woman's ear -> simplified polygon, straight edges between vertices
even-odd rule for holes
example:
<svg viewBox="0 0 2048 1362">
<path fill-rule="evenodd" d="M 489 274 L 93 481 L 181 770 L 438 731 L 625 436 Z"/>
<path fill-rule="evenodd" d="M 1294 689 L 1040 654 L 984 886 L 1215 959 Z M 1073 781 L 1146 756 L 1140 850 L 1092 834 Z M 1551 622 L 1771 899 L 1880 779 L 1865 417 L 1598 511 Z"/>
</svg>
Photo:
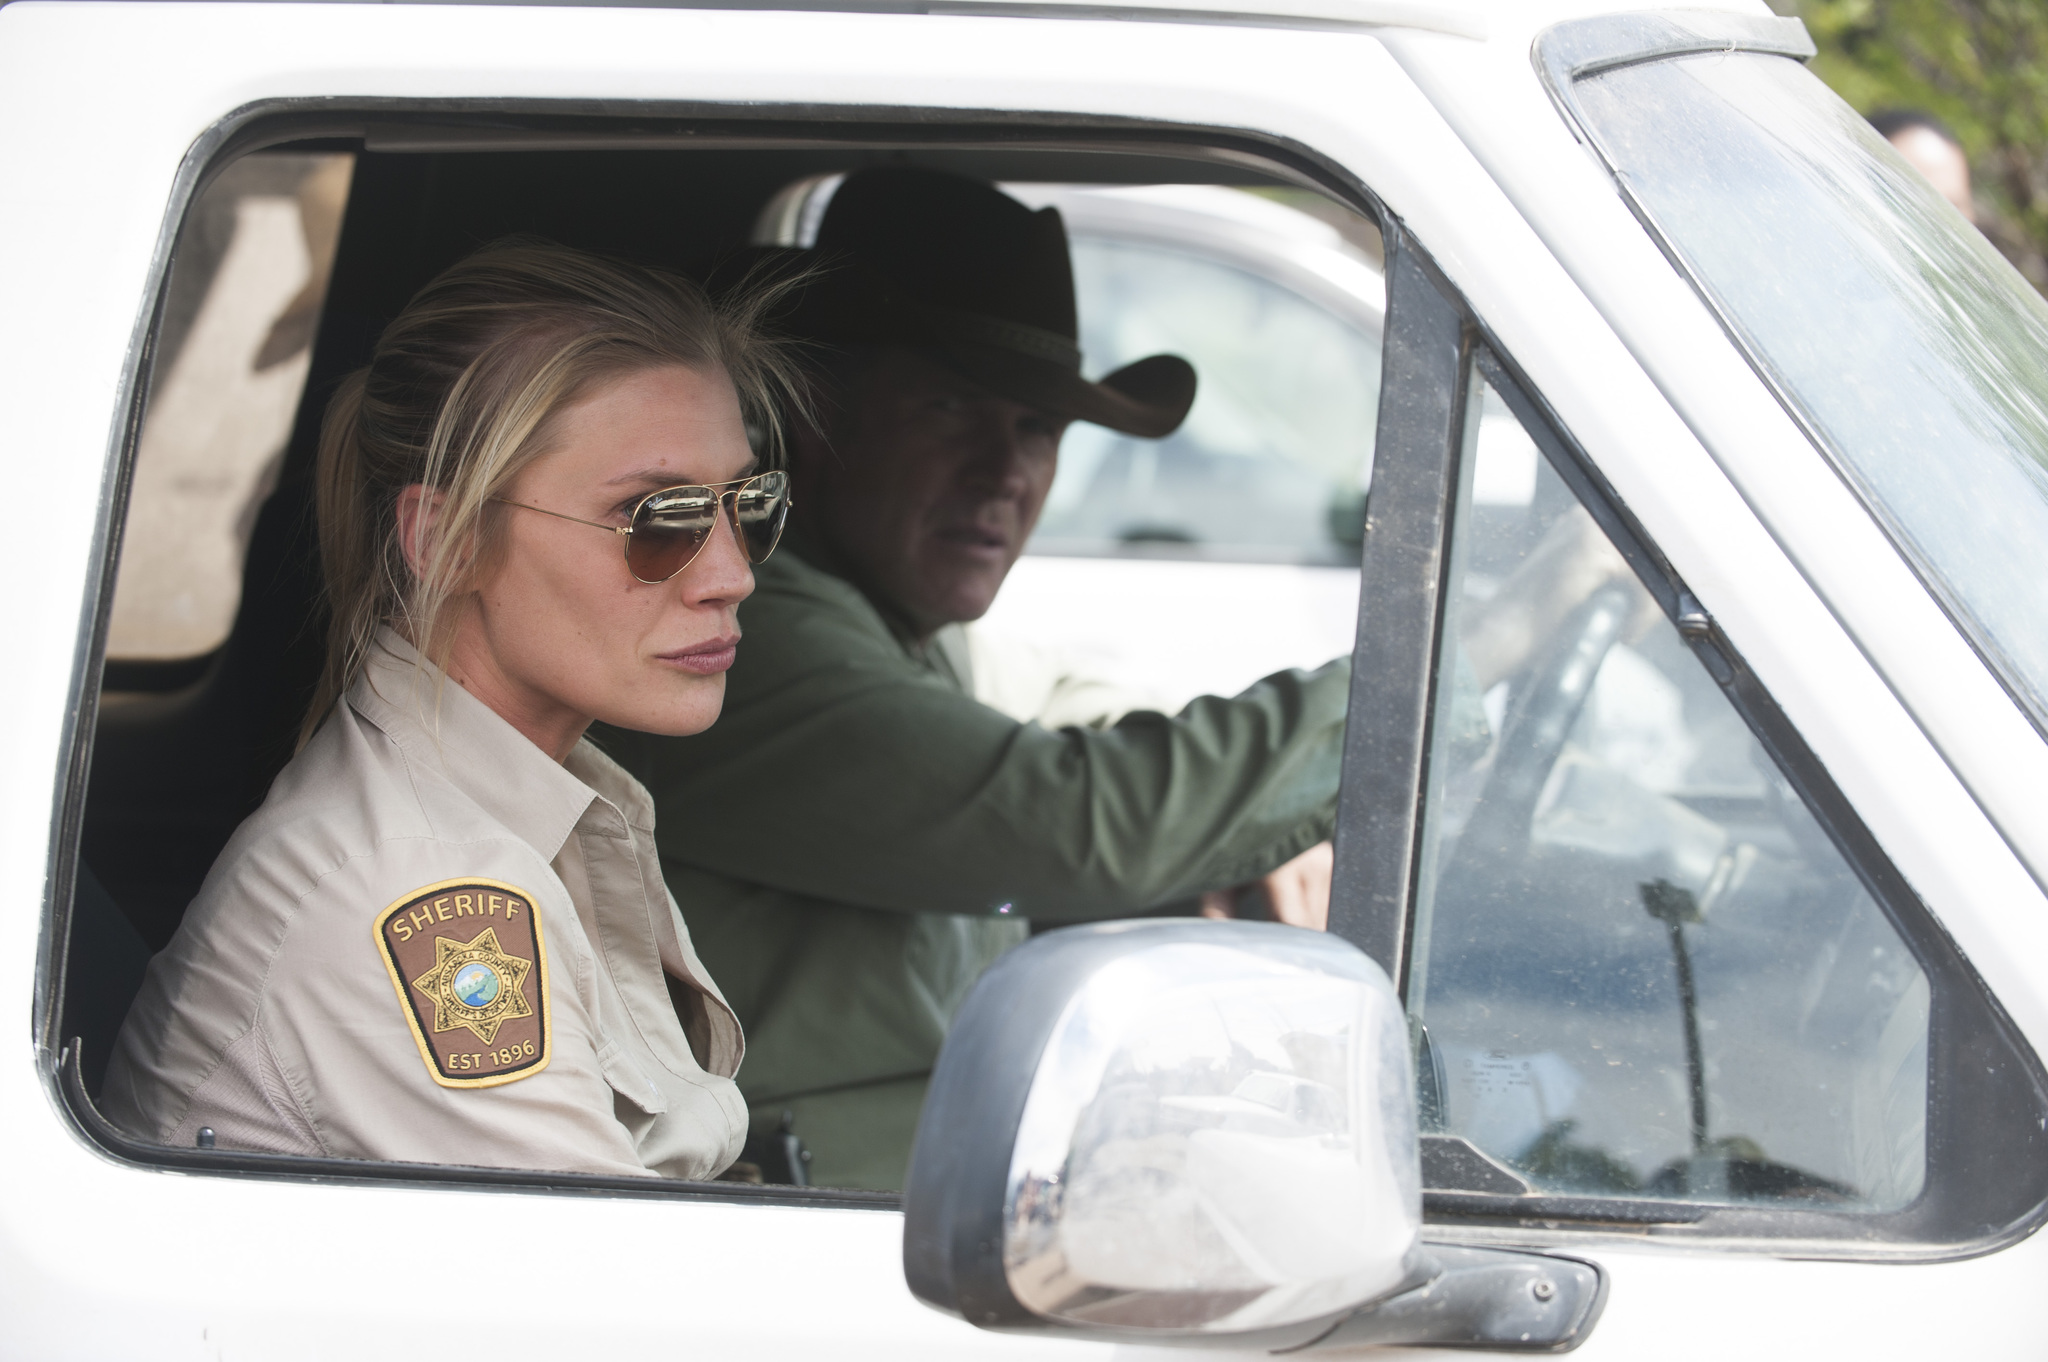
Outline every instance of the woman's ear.
<svg viewBox="0 0 2048 1362">
<path fill-rule="evenodd" d="M 414 483 L 402 489 L 397 498 L 395 509 L 401 551 L 415 579 L 423 579 L 436 546 L 440 515 L 445 505 L 446 493 L 438 490 L 430 491 L 422 484 Z"/>
</svg>

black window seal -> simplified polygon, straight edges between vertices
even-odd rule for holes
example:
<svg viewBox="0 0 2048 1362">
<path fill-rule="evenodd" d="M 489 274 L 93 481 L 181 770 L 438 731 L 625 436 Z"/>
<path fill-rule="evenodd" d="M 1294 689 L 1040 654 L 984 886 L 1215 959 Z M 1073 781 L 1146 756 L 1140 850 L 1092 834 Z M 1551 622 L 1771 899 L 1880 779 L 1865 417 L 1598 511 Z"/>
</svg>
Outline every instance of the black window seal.
<svg viewBox="0 0 2048 1362">
<path fill-rule="evenodd" d="M 1592 150 L 1627 206 L 1673 268 L 1689 285 L 1755 374 L 1868 515 L 1872 517 L 1953 626 L 2035 730 L 2048 740 L 2048 709 L 2015 678 L 2020 674 L 1991 637 L 1972 623 L 1962 601 L 1930 563 L 1883 500 L 1822 431 L 1820 423 L 1766 357 L 1762 347 L 1687 258 L 1636 191 L 1583 110 L 1574 91 L 1575 83 L 1619 68 L 1717 51 L 1746 52 L 1809 61 L 1817 51 L 1801 20 L 1687 12 L 1607 15 L 1561 23 L 1538 35 L 1531 53 L 1547 93 L 1576 138 Z"/>
<path fill-rule="evenodd" d="M 1337 847 L 1341 880 L 1333 896 L 1331 925 L 1388 967 L 1405 992 L 1435 679 L 1468 386 L 1476 373 L 1490 383 L 1686 640 L 1913 952 L 1930 983 L 1928 1182 L 1916 1201 L 1896 1212 L 1856 1214 L 1759 1205 L 1426 1189 L 1425 1221 L 1438 1232 L 1504 1230 L 1540 1238 L 1613 1234 L 1825 1259 L 1943 1261 L 1994 1253 L 2048 1221 L 2048 1071 L 1963 954 L 1897 870 L 1801 735 L 1524 372 L 1396 220 L 1386 221 L 1388 305 L 1380 428 L 1361 582 L 1360 624 Z M 1416 676 L 1425 678 L 1427 694 L 1416 703 Z M 1400 574 L 1433 574 L 1428 584 Z"/>
<path fill-rule="evenodd" d="M 265 150 L 359 150 L 373 140 L 405 141 L 405 130 L 431 129 L 435 140 L 406 145 L 439 149 L 809 147 L 1091 151 L 1198 161 L 1314 190 L 1384 226 L 1391 220 L 1379 198 L 1349 170 L 1303 143 L 1254 131 L 1074 113 L 905 107 L 608 100 L 332 98 L 258 100 L 228 113 L 193 142 L 172 182 L 115 406 L 122 414 L 102 464 L 100 500 L 62 731 L 32 1009 L 37 1065 L 57 1110 L 78 1138 L 116 1161 L 141 1169 L 320 1183 L 426 1185 L 501 1191 L 886 1210 L 901 1209 L 899 1193 L 577 1174 L 176 1148 L 137 1139 L 109 1123 L 85 1090 L 78 1055 L 60 1030 L 64 982 L 95 731 L 107 667 L 106 640 L 137 447 L 153 376 L 154 351 L 178 237 L 195 199 L 229 163 Z"/>
<path fill-rule="evenodd" d="M 1421 791 L 1426 789 L 1427 725 L 1442 607 L 1447 522 L 1470 369 L 1471 329 L 1450 285 L 1391 214 L 1382 223 L 1387 299 L 1382 347 L 1380 397 L 1362 551 L 1358 621 L 1342 760 L 1329 929 L 1363 949 L 1402 989 L 1420 836 Z"/>
</svg>

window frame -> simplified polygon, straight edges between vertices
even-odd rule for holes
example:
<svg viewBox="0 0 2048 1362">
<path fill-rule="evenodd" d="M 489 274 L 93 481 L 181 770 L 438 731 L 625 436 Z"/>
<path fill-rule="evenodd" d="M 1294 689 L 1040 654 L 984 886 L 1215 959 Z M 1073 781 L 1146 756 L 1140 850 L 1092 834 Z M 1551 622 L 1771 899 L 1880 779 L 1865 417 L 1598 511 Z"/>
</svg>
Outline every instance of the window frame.
<svg viewBox="0 0 2048 1362">
<path fill-rule="evenodd" d="M 1776 1206 L 1430 1188 L 1430 1175 L 1463 1171 L 1480 1186 L 1516 1181 L 1459 1136 L 1425 1136 L 1425 1220 L 1433 1229 L 1571 1239 L 1624 1228 L 1636 1235 L 1828 1258 L 1939 1261 L 1988 1253 L 2027 1236 L 2048 1220 L 2048 1070 L 1929 909 L 1912 890 L 1795 726 L 1511 356 L 1400 223 L 1386 222 L 1388 304 L 1379 428 L 1362 567 L 1359 626 L 1337 833 L 1331 926 L 1384 965 L 1406 998 L 1441 633 L 1470 385 L 1475 374 L 1493 386 L 1557 473 L 1602 528 L 1820 824 L 1925 971 L 1930 988 L 1926 1186 L 1900 1211 L 1861 1214 Z"/>
<path fill-rule="evenodd" d="M 1303 143 L 1250 129 L 1121 117 L 992 109 L 642 101 L 446 98 L 312 97 L 257 100 L 222 117 L 187 151 L 168 194 L 118 404 L 122 420 L 104 472 L 88 582 L 69 687 L 38 949 L 31 1025 L 37 1067 L 60 1118 L 76 1139 L 130 1168 L 263 1180 L 369 1186 L 384 1185 L 648 1200 L 899 1211 L 901 1193 L 302 1156 L 167 1146 L 135 1138 L 106 1120 L 86 1090 L 80 1056 L 60 1027 L 101 694 L 125 674 L 162 684 L 151 665 L 108 661 L 107 635 L 139 439 L 155 374 L 156 350 L 179 236 L 197 199 L 222 169 L 244 155 L 264 151 L 522 151 L 844 148 L 850 152 L 907 149 L 978 152 L 1121 153 L 1137 165 L 1149 154 L 1160 164 L 1202 162 L 1259 173 L 1324 195 L 1384 227 L 1392 218 L 1373 191 L 1343 165 Z M 233 633 L 215 651 L 172 663 L 178 680 L 201 676 L 233 643 Z"/>
</svg>

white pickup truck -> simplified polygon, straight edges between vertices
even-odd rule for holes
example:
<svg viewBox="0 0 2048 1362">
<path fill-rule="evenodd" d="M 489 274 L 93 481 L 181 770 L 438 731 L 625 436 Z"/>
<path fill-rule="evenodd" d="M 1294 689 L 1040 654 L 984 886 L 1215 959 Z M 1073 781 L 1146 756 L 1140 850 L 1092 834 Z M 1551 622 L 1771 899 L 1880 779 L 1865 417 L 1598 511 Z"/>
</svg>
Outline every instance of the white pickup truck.
<svg viewBox="0 0 2048 1362">
<path fill-rule="evenodd" d="M 447 1357 L 1064 1358 L 1457 1347 L 1633 1359 L 2026 1358 L 2048 1355 L 2034 1300 L 2048 1274 L 2048 689 L 2048 306 L 1806 70 L 1806 31 L 1755 2 L 1636 12 L 1582 0 L 796 0 L 782 6 L 15 2 L 0 11 L 0 460 L 14 498 L 0 554 L 13 659 L 0 688 L 0 1012 L 25 1028 L 0 1077 L 0 1354 L 41 1359 Z M 751 240 L 801 241 L 804 196 L 844 171 L 887 160 L 962 171 L 1064 209 L 1074 226 L 1090 372 L 1170 346 L 1195 355 L 1207 386 L 1183 441 L 1153 448 L 1075 435 L 1038 542 L 989 628 L 1093 658 L 1133 689 L 1188 694 L 1353 649 L 1331 932 L 1158 920 L 1047 932 L 998 963 L 957 1015 L 902 1191 L 634 1180 L 155 1147 L 109 1125 L 93 1093 L 140 970 L 282 761 L 319 657 L 307 479 L 321 400 L 418 284 L 481 241 L 519 230 L 693 270 Z"/>
</svg>

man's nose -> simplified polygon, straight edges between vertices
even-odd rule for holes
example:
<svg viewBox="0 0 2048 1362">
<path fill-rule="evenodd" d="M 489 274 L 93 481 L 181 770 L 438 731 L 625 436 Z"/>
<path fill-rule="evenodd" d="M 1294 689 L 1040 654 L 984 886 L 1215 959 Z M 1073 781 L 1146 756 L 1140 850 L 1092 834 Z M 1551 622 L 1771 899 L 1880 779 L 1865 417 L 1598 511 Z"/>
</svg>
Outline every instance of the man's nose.
<svg viewBox="0 0 2048 1362">
<path fill-rule="evenodd" d="M 977 424 L 975 452 L 966 469 L 971 484 L 991 495 L 1007 497 L 1021 496 L 1028 490 L 1027 457 L 1027 436 L 1014 412 L 990 413 L 989 418 Z"/>
</svg>

